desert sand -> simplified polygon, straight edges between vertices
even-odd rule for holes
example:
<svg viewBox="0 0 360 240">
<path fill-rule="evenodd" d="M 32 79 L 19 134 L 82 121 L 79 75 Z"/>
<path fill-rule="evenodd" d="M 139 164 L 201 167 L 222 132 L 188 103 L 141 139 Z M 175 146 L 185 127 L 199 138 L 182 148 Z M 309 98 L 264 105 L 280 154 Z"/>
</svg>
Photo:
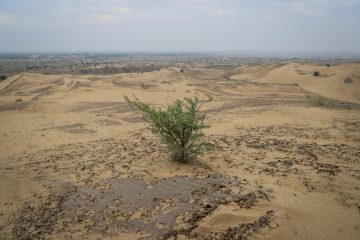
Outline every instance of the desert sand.
<svg viewBox="0 0 360 240">
<path fill-rule="evenodd" d="M 250 239 L 360 239 L 360 64 L 353 63 L 330 66 L 320 66 L 312 64 L 290 63 L 285 64 L 246 65 L 230 70 L 209 69 L 200 66 L 168 67 L 153 72 L 106 75 L 67 74 L 49 75 L 23 72 L 0 82 L 0 239 Z M 205 100 L 209 94 L 215 100 L 204 106 L 211 127 L 206 132 L 210 140 L 216 144 L 216 149 L 201 156 L 196 161 L 186 164 L 173 162 L 165 145 L 148 131 L 142 117 L 125 103 L 124 95 L 136 96 L 143 101 L 162 107 L 176 99 L 195 96 Z M 320 71 L 320 77 L 313 76 L 313 71 Z"/>
</svg>

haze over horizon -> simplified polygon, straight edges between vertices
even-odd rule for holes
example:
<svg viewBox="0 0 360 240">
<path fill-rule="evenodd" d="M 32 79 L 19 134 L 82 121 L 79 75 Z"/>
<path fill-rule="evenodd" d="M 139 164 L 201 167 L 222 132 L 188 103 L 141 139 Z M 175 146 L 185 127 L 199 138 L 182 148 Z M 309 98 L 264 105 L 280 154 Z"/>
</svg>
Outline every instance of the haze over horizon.
<svg viewBox="0 0 360 240">
<path fill-rule="evenodd" d="M 0 5 L 0 52 L 39 51 L 172 51 L 176 52 L 187 51 L 213 52 L 220 51 L 244 51 L 248 50 L 265 51 L 334 51 L 360 52 L 360 0 L 295 0 L 291 1 L 281 0 L 260 0 L 256 1 L 244 0 L 156 0 L 152 1 L 138 0 L 76 0 L 72 1 L 60 0 L 49 1 L 41 0 L 1 0 Z"/>
</svg>

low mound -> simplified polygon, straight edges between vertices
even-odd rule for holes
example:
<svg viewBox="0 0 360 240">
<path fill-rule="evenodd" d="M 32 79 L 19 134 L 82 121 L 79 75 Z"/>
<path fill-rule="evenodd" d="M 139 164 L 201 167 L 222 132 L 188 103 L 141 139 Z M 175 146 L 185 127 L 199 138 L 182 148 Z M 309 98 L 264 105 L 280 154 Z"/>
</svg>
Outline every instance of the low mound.
<svg viewBox="0 0 360 240">
<path fill-rule="evenodd" d="M 346 64 L 330 67 L 305 64 L 300 64 L 293 63 L 282 66 L 271 71 L 265 76 L 256 81 L 267 83 L 297 84 L 306 90 L 323 96 L 329 98 L 342 101 L 347 101 L 356 103 L 360 103 L 360 70 L 358 64 Z M 319 76 L 315 76 L 314 72 L 319 72 Z"/>
</svg>

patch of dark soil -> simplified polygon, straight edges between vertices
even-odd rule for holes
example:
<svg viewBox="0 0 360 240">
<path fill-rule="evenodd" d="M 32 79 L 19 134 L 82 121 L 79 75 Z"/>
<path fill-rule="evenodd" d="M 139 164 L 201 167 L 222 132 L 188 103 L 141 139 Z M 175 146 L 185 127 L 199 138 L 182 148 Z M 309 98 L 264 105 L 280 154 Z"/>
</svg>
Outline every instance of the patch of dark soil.
<svg viewBox="0 0 360 240">
<path fill-rule="evenodd" d="M 144 122 L 144 120 L 142 116 L 138 114 L 133 114 L 135 115 L 131 115 L 126 117 L 122 117 L 122 121 L 123 120 L 130 123 L 137 123 Z"/>
<path fill-rule="evenodd" d="M 84 82 L 79 82 L 81 81 L 77 82 L 76 83 L 74 87 L 79 87 L 77 88 L 82 87 L 87 87 L 88 88 L 93 87 L 93 84 L 92 83 Z"/>
<path fill-rule="evenodd" d="M 20 101 L 13 103 L 1 104 L 0 107 L 0 112 L 16 110 L 21 110 L 27 107 L 32 103 L 28 102 L 18 102 Z"/>
<path fill-rule="evenodd" d="M 158 85 L 157 84 L 149 83 L 141 83 L 140 86 L 142 89 L 149 89 L 158 87 Z"/>
<path fill-rule="evenodd" d="M 192 210 L 196 205 L 201 206 L 206 202 L 215 202 L 221 199 L 230 198 L 234 193 L 229 190 L 229 186 L 241 184 L 239 181 L 233 180 L 219 175 L 215 175 L 204 179 L 180 177 L 175 177 L 163 180 L 150 187 L 145 184 L 142 180 L 136 179 L 117 179 L 109 180 L 107 183 L 110 188 L 100 190 L 87 188 L 81 189 L 75 199 L 70 199 L 65 203 L 68 208 L 73 208 L 75 203 L 83 196 L 87 196 L 87 199 L 82 201 L 82 205 L 88 207 L 93 210 L 97 209 L 100 210 L 99 214 L 95 214 L 95 225 L 90 227 L 91 231 L 100 232 L 107 231 L 111 228 L 110 232 L 119 229 L 124 229 L 128 231 L 140 231 L 144 230 L 155 236 L 159 236 L 163 234 L 165 230 L 171 228 L 175 223 L 176 217 L 181 214 Z M 103 222 L 106 218 L 109 223 L 109 216 L 104 219 L 104 212 L 108 208 L 115 208 L 126 218 L 123 222 L 115 221 L 105 227 Z M 146 216 L 136 219 L 128 218 L 132 215 L 141 209 Z M 164 229 L 157 229 L 156 224 L 164 225 Z M 219 184 L 225 186 L 225 189 L 218 188 Z M 200 190 L 202 194 L 196 194 Z M 168 209 L 164 211 L 166 204 Z M 98 200 L 96 202 L 92 201 L 94 199 Z"/>
<path fill-rule="evenodd" d="M 134 110 L 126 103 L 122 102 L 80 102 L 77 106 L 71 109 L 71 111 L 76 112 L 91 111 L 95 113 L 104 112 L 110 112 L 121 113 L 130 112 Z"/>
<path fill-rule="evenodd" d="M 310 179 L 306 178 L 305 177 L 303 183 L 308 192 L 316 192 L 320 190 L 312 183 Z"/>
<path fill-rule="evenodd" d="M 32 94 L 28 92 L 21 91 L 17 91 L 15 94 L 18 96 L 31 96 Z"/>
<path fill-rule="evenodd" d="M 77 134 L 90 134 L 96 132 L 95 130 L 84 128 L 85 124 L 81 123 L 75 123 L 77 124 L 62 125 L 48 128 L 40 129 L 39 130 L 39 131 L 48 130 L 61 130 L 68 133 Z"/>
<path fill-rule="evenodd" d="M 149 89 L 157 88 L 158 86 L 157 84 L 153 83 L 142 83 L 129 81 L 125 81 L 121 79 L 114 79 L 113 82 L 114 85 L 125 88 L 134 88 Z"/>
<path fill-rule="evenodd" d="M 33 202 L 26 203 L 22 208 L 17 211 L 14 217 L 14 226 L 12 230 L 13 237 L 16 239 L 43 239 L 45 234 L 50 234 L 54 231 L 54 227 L 63 211 L 62 205 L 67 198 L 76 191 L 76 187 L 69 184 L 67 185 L 63 185 L 64 189 L 57 194 L 51 194 L 48 198 L 37 200 Z"/>
<path fill-rule="evenodd" d="M 343 121 L 344 126 L 347 132 L 355 132 L 359 130 L 360 128 L 360 121 Z"/>
<path fill-rule="evenodd" d="M 121 232 L 132 232 L 145 231 L 150 234 L 152 239 L 157 237 L 166 239 L 181 233 L 188 233 L 198 225 L 199 221 L 211 213 L 221 204 L 227 204 L 234 201 L 241 207 L 250 208 L 260 199 L 265 199 L 269 197 L 260 191 L 243 195 L 239 192 L 233 192 L 233 187 L 240 187 L 245 184 L 238 180 L 218 174 L 214 174 L 204 178 L 183 177 L 179 176 L 161 180 L 153 185 L 147 185 L 142 179 L 128 178 L 123 179 L 115 178 L 106 179 L 93 185 L 86 185 L 77 187 L 67 186 L 52 190 L 47 197 L 41 198 L 23 206 L 15 216 L 17 220 L 13 228 L 14 237 L 18 239 L 26 239 L 41 238 L 47 234 L 51 234 L 55 228 L 59 231 L 67 231 L 82 223 L 88 234 L 115 235 Z M 186 227 L 178 230 L 172 230 L 177 227 L 176 220 L 177 216 L 190 214 L 190 218 L 185 222 Z M 159 229 L 159 225 L 164 226 Z"/>
<path fill-rule="evenodd" d="M 265 168 L 261 170 L 260 169 L 259 174 L 264 173 L 268 175 L 275 176 L 282 176 L 284 177 L 289 175 L 290 173 L 289 171 L 285 170 L 281 170 L 277 168 Z"/>
<path fill-rule="evenodd" d="M 45 92 L 39 94 L 32 98 L 33 101 L 37 101 L 41 98 L 40 97 L 52 95 L 54 92 L 49 91 L 45 91 Z"/>
<path fill-rule="evenodd" d="M 266 212 L 266 214 L 262 216 L 254 222 L 252 223 L 245 223 L 238 226 L 229 228 L 224 232 L 214 233 L 209 235 L 205 237 L 201 237 L 198 239 L 207 240 L 245 240 L 249 237 L 255 233 L 256 233 L 261 229 L 265 227 L 270 227 L 270 225 L 275 216 L 275 212 L 274 210 L 270 210 Z"/>
<path fill-rule="evenodd" d="M 102 126 L 118 126 L 123 124 L 119 121 L 114 120 L 110 119 L 101 119 L 103 120 L 99 120 L 98 123 Z"/>
<path fill-rule="evenodd" d="M 269 163 L 267 169 L 259 169 L 266 173 L 272 175 L 295 173 L 301 173 L 301 171 L 293 166 L 295 164 L 310 167 L 317 171 L 320 168 L 319 172 L 327 172 L 330 174 L 337 174 L 340 170 L 344 170 L 344 164 L 339 165 L 336 163 L 343 163 L 356 162 L 360 155 L 360 150 L 356 147 L 341 143 L 321 144 L 311 141 L 311 139 L 324 138 L 330 138 L 326 129 L 296 129 L 285 126 L 273 126 L 269 127 L 252 128 L 244 130 L 240 130 L 239 135 L 235 136 L 228 136 L 225 142 L 222 137 L 214 138 L 214 144 L 218 146 L 224 146 L 228 149 L 232 149 L 236 152 L 239 147 L 240 143 L 262 145 L 266 146 L 266 151 L 279 151 L 283 156 L 280 161 Z M 339 169 L 335 168 L 320 167 L 317 164 L 319 157 L 326 158 L 334 164 L 340 167 Z M 290 139 L 281 139 L 282 134 L 290 134 L 294 137 Z M 261 153 L 265 151 L 258 147 L 257 153 Z M 255 160 L 254 153 L 252 153 L 248 156 Z M 310 140 L 303 142 L 302 138 L 306 138 Z"/>
<path fill-rule="evenodd" d="M 83 128 L 76 128 L 72 129 L 66 129 L 62 131 L 73 134 L 91 134 L 96 132 L 96 130 Z"/>
<path fill-rule="evenodd" d="M 297 159 L 291 158 L 293 159 L 287 158 L 283 159 L 279 159 L 278 161 L 271 162 L 267 162 L 266 165 L 270 166 L 272 168 L 265 168 L 259 171 L 259 173 L 265 173 L 269 175 L 276 176 L 274 175 L 281 176 L 287 176 L 291 173 L 296 174 L 298 173 L 298 169 L 294 167 L 294 164 L 299 164 L 299 162 Z"/>
<path fill-rule="evenodd" d="M 196 208 L 196 211 L 193 211 L 191 215 L 184 222 L 185 226 L 178 229 L 170 229 L 167 233 L 163 235 L 162 239 L 168 239 L 172 237 L 176 239 L 178 235 L 182 234 L 186 235 L 192 239 L 200 237 L 196 234 L 190 233 L 199 225 L 200 221 L 215 211 L 219 205 L 229 204 L 227 203 L 233 202 L 237 203 L 239 207 L 244 208 L 250 208 L 256 204 L 259 199 L 266 200 L 270 201 L 270 196 L 263 191 L 259 189 L 258 191 L 242 195 L 241 194 L 235 195 L 230 198 L 222 198 L 210 203 L 208 202 L 203 203 Z M 214 236 L 215 235 L 210 234 L 210 236 Z M 207 239 L 208 235 L 204 238 Z M 202 239 L 202 237 L 199 238 Z"/>
<path fill-rule="evenodd" d="M 247 142 L 246 145 L 248 147 L 256 149 L 265 149 L 266 145 L 265 147 L 265 144 L 256 142 Z"/>
<path fill-rule="evenodd" d="M 332 164 L 320 163 L 316 163 L 315 165 L 315 169 L 317 169 L 317 172 L 320 173 L 325 173 L 330 175 L 333 176 L 337 175 L 340 171 L 339 166 Z"/>
<path fill-rule="evenodd" d="M 242 110 L 246 107 L 256 107 L 267 108 L 277 106 L 308 106 L 312 103 L 307 99 L 301 96 L 280 94 L 259 94 L 256 96 L 250 96 L 252 97 L 243 96 L 237 99 L 236 102 L 226 103 L 219 107 L 213 108 L 206 111 L 210 113 L 227 111 L 236 110 Z"/>
<path fill-rule="evenodd" d="M 270 126 L 272 127 L 251 128 L 232 139 L 229 137 L 228 142 L 234 141 L 233 146 L 238 142 L 250 143 L 255 142 L 266 145 L 267 149 L 280 151 L 286 154 L 294 154 L 294 153 L 305 156 L 308 163 L 315 162 L 318 160 L 318 156 L 330 156 L 339 160 L 347 162 L 356 160 L 353 158 L 360 156 L 360 151 L 358 148 L 350 146 L 346 144 L 339 144 L 335 143 L 331 144 L 318 144 L 314 142 L 310 142 L 306 143 L 298 140 L 297 138 L 305 137 L 310 139 L 323 138 L 329 138 L 328 133 L 323 129 L 304 129 L 300 128 L 296 129 L 285 126 L 282 127 L 278 126 Z M 288 140 L 279 138 L 285 133 L 294 135 L 294 138 Z M 267 138 L 263 136 L 271 136 Z"/>
<path fill-rule="evenodd" d="M 360 109 L 360 104 L 356 103 L 349 102 L 337 100 L 332 99 L 320 96 L 313 96 L 309 99 L 311 100 L 310 106 L 320 107 L 334 109 L 341 109 L 352 110 L 356 110 Z"/>
<path fill-rule="evenodd" d="M 52 86 L 46 86 L 48 87 L 39 88 L 29 92 L 31 94 L 42 93 L 47 92 L 50 88 L 51 90 Z"/>
</svg>

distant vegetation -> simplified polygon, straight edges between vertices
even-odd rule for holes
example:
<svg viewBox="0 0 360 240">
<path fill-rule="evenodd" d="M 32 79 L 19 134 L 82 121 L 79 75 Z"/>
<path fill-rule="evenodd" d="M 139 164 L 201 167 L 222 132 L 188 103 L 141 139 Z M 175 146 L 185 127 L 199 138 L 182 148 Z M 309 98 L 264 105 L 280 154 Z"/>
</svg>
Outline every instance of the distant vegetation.
<svg viewBox="0 0 360 240">
<path fill-rule="evenodd" d="M 191 68 L 201 65 L 206 68 L 231 71 L 243 65 L 252 64 L 283 64 L 289 62 L 301 62 L 315 64 L 321 66 L 331 66 L 343 63 L 358 62 L 360 58 L 359 54 L 351 55 L 340 55 L 336 58 L 333 56 L 322 56 L 320 53 L 319 57 L 307 56 L 290 57 L 291 54 L 285 57 L 279 55 L 261 54 L 262 57 L 257 53 L 252 56 L 247 52 L 244 56 L 241 52 L 237 52 L 226 54 L 200 53 L 119 53 L 93 53 L 70 52 L 66 53 L 22 53 L 16 54 L 12 53 L 6 54 L 0 54 L 0 65 L 1 70 L 0 74 L 5 74 L 11 76 L 25 72 L 45 74 L 102 74 L 100 75 L 127 73 L 141 73 L 157 71 L 161 69 L 172 67 L 178 67 L 183 69 L 179 72 L 187 71 L 186 65 Z"/>
<path fill-rule="evenodd" d="M 345 85 L 346 84 L 352 84 L 353 82 L 352 78 L 348 77 L 344 80 Z"/>
<path fill-rule="evenodd" d="M 155 134 L 157 134 L 161 139 L 173 152 L 173 160 L 178 162 L 185 163 L 196 158 L 200 154 L 211 149 L 212 145 L 205 140 L 205 135 L 202 130 L 211 126 L 204 124 L 206 114 L 200 112 L 199 98 L 186 98 L 183 100 L 177 100 L 169 106 L 165 110 L 157 109 L 153 106 L 143 103 L 137 98 L 133 101 L 126 96 L 125 97 L 126 101 L 133 107 L 141 112 L 145 120 L 150 123 L 149 129 Z M 211 101 L 213 99 L 209 98 L 207 102 Z"/>
<path fill-rule="evenodd" d="M 0 75 L 0 81 L 2 81 L 8 78 L 6 77 L 8 76 L 3 75 Z"/>
<path fill-rule="evenodd" d="M 318 71 L 314 71 L 313 74 L 313 76 L 317 77 L 320 76 L 320 72 Z"/>
</svg>

